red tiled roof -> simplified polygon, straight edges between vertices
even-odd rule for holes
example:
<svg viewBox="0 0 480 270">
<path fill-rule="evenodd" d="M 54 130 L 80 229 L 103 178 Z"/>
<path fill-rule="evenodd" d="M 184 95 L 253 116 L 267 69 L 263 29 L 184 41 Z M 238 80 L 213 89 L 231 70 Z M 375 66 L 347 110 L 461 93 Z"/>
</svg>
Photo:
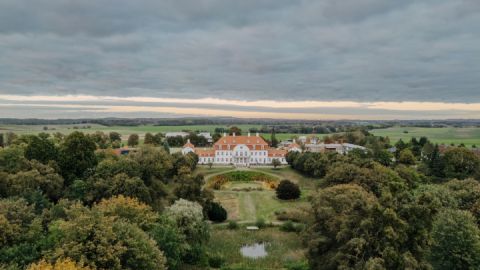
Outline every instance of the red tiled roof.
<svg viewBox="0 0 480 270">
<path fill-rule="evenodd" d="M 285 156 L 287 153 L 287 151 L 282 149 L 268 149 L 268 156 L 271 157 L 285 157 Z"/>
<path fill-rule="evenodd" d="M 184 143 L 186 144 L 182 147 L 184 148 L 188 147 L 192 148 L 196 147 L 191 143 L 189 142 L 191 141 L 187 141 L 187 143 Z"/>
<path fill-rule="evenodd" d="M 268 147 L 268 145 L 262 137 L 258 136 L 227 136 L 220 138 L 214 145 L 215 149 L 220 150 L 229 150 L 233 150 L 234 147 L 239 144 L 243 144 L 247 146 L 250 150 L 266 150 Z M 230 145 L 230 149 L 228 147 L 228 145 Z"/>
<path fill-rule="evenodd" d="M 195 149 L 195 153 L 200 157 L 214 157 L 215 155 L 215 150 L 213 149 Z"/>
</svg>

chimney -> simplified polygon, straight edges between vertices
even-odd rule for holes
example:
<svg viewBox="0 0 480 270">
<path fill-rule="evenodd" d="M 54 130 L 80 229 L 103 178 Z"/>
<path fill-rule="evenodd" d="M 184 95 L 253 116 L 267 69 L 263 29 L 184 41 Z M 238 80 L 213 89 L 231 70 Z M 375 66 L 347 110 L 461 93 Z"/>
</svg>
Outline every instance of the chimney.
<svg viewBox="0 0 480 270">
<path fill-rule="evenodd" d="M 236 135 L 235 132 L 232 133 L 233 137 L 237 136 Z"/>
<path fill-rule="evenodd" d="M 296 143 L 296 139 L 294 137 L 293 142 L 294 143 Z"/>
<path fill-rule="evenodd" d="M 224 132 L 223 135 L 223 137 L 226 137 L 226 132 Z"/>
<path fill-rule="evenodd" d="M 256 133 L 256 137 L 259 137 L 259 133 L 257 131 Z"/>
<path fill-rule="evenodd" d="M 190 143 L 190 139 L 187 139 L 187 143 Z"/>
<path fill-rule="evenodd" d="M 248 131 L 248 137 L 252 136 L 251 135 L 250 131 L 249 133 Z"/>
</svg>

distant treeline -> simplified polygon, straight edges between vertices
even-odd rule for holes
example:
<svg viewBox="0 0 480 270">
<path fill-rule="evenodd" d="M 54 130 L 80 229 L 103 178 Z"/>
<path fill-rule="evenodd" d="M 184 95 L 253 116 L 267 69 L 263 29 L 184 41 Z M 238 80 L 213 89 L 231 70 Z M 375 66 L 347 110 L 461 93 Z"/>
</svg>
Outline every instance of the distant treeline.
<svg viewBox="0 0 480 270">
<path fill-rule="evenodd" d="M 389 121 L 377 120 L 340 120 L 336 121 L 302 120 L 270 119 L 251 119 L 229 118 L 106 118 L 94 119 L 90 118 L 80 119 L 28 119 L 0 118 L 0 124 L 9 125 L 56 125 L 79 124 L 97 124 L 109 126 L 132 126 L 147 125 L 170 126 L 197 125 L 264 125 L 269 131 L 273 125 L 278 133 L 329 133 L 336 132 L 339 127 L 345 128 L 356 127 L 366 127 L 367 129 L 378 128 L 386 128 L 394 126 L 433 127 L 444 127 L 448 126 L 461 127 L 469 127 L 473 126 L 480 127 L 480 119 L 462 120 L 458 119 L 446 120 L 393 120 Z M 288 130 L 294 127 L 298 130 Z"/>
</svg>

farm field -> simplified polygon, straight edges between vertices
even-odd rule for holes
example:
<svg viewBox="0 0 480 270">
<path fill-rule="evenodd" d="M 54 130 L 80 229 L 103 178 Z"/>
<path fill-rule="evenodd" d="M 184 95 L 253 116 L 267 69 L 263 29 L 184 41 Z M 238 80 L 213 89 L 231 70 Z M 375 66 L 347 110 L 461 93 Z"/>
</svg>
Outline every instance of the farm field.
<svg viewBox="0 0 480 270">
<path fill-rule="evenodd" d="M 121 134 L 124 141 L 126 141 L 129 135 L 135 133 L 139 135 L 142 142 L 142 139 L 147 132 L 154 133 L 163 132 L 161 133 L 184 131 L 206 131 L 212 133 L 214 133 L 215 128 L 228 128 L 228 126 L 216 125 L 195 125 L 173 126 L 157 126 L 151 125 L 129 126 L 107 126 L 96 124 L 76 124 L 74 125 L 0 125 L 0 133 L 11 132 L 19 134 L 37 134 L 41 132 L 52 133 L 61 132 L 59 133 L 68 134 L 74 131 L 81 131 L 85 133 L 93 133 L 97 131 L 101 131 L 106 133 L 111 132 L 117 132 Z M 277 133 L 276 136 L 279 140 L 289 139 L 295 136 L 300 136 L 306 134 L 297 134 Z M 261 128 L 261 125 L 234 125 L 241 129 L 242 133 L 246 134 L 250 128 Z M 261 134 L 269 138 L 271 134 Z M 45 126 L 49 129 L 44 130 Z"/>
<path fill-rule="evenodd" d="M 463 143 L 467 146 L 471 146 L 473 145 L 480 146 L 480 127 L 475 127 L 457 128 L 453 127 L 437 128 L 404 127 L 390 127 L 392 128 L 380 129 L 376 129 L 369 131 L 373 134 L 379 136 L 388 136 L 393 144 L 394 143 L 401 139 L 405 141 L 409 140 L 413 137 L 419 138 L 425 136 L 435 143 L 442 144 L 449 144 L 453 143 L 456 145 Z"/>
</svg>

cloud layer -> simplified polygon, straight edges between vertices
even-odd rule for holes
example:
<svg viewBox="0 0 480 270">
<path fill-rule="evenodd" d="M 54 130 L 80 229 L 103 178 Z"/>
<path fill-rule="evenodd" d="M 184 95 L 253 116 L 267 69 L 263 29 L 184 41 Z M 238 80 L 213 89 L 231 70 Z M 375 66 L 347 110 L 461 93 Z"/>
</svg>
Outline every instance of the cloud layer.
<svg viewBox="0 0 480 270">
<path fill-rule="evenodd" d="M 434 111 L 426 103 L 423 110 L 440 112 L 438 104 L 451 103 L 480 103 L 480 4 L 478 0 L 426 0 L 422 1 L 346 0 L 244 0 L 240 1 L 210 0 L 91 0 L 81 1 L 59 0 L 2 0 L 0 6 L 0 94 L 24 96 L 91 96 L 165 98 L 182 100 L 206 98 L 236 101 L 237 105 L 244 101 L 294 101 L 375 103 L 377 107 L 343 108 L 345 115 L 355 116 L 360 109 L 371 112 L 371 117 L 392 105 L 386 102 L 434 102 Z M 9 101 L 0 106 L 0 112 L 15 116 L 26 115 L 25 108 Z M 418 103 L 413 108 L 396 110 L 398 118 L 414 116 Z M 442 109 L 442 117 L 458 117 L 456 113 L 450 111 L 448 106 Z M 116 105 L 130 106 L 130 99 Z M 324 110 L 327 102 L 315 106 Z M 249 108 L 259 105 L 248 103 Z"/>
</svg>

